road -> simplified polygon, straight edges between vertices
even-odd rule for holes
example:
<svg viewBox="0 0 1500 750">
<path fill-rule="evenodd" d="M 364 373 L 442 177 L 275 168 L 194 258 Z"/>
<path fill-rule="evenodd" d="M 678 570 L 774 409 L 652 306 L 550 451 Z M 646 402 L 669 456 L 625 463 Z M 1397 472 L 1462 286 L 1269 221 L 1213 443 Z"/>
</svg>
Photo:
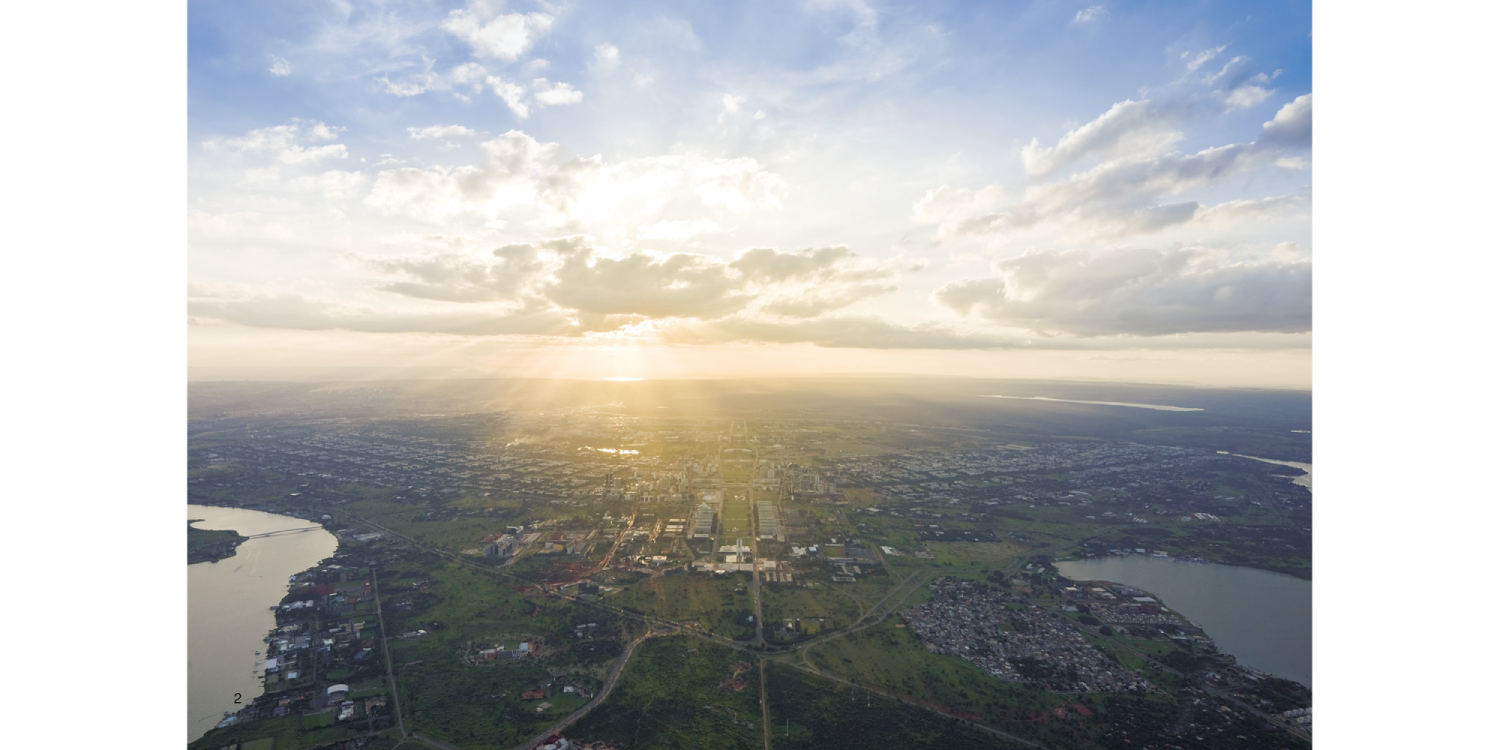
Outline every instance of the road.
<svg viewBox="0 0 1500 750">
<path fill-rule="evenodd" d="M 615 666 L 606 679 L 597 695 L 588 703 L 522 745 L 517 746 L 516 750 L 526 750 L 534 747 L 551 735 L 559 733 L 586 715 L 608 697 L 635 648 L 646 639 L 656 634 L 653 628 L 629 643 Z"/>
<path fill-rule="evenodd" d="M 404 721 L 400 706 L 399 695 L 388 648 L 388 640 L 389 636 L 383 620 L 383 613 L 378 586 L 378 576 L 376 570 L 372 567 L 371 572 L 372 592 L 375 602 L 377 613 L 377 621 L 380 629 L 382 650 L 395 713 L 399 730 L 403 738 L 408 736 L 404 726 Z"/>
<path fill-rule="evenodd" d="M 762 730 L 764 745 L 764 750 L 771 750 L 771 730 L 766 677 L 766 659 L 762 657 L 759 661 L 760 691 L 760 699 L 762 711 Z"/>
</svg>

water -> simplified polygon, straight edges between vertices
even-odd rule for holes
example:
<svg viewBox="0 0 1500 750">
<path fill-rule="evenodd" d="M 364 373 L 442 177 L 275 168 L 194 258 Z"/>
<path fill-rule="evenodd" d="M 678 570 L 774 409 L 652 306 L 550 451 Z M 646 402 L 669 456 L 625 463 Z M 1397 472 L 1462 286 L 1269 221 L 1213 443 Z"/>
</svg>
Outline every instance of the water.
<svg viewBox="0 0 1500 750">
<path fill-rule="evenodd" d="M 980 397 L 991 398 L 1072 403 L 1095 405 L 1115 406 L 1175 412 L 1190 412 L 1203 411 L 1203 408 L 1151 404 L 1064 399 L 1041 396 L 1025 397 L 1001 395 L 984 395 Z"/>
<path fill-rule="evenodd" d="M 1055 563 L 1062 575 L 1075 580 L 1103 580 L 1121 583 L 1151 592 L 1165 604 L 1203 629 L 1218 645 L 1221 650 L 1234 655 L 1241 664 L 1312 687 L 1312 582 L 1282 574 L 1249 568 L 1207 563 L 1191 563 L 1139 555 Z"/>
<path fill-rule="evenodd" d="M 234 556 L 212 563 L 188 565 L 188 742 L 198 739 L 223 718 L 223 712 L 239 710 L 262 692 L 261 679 L 251 673 L 262 668 L 267 645 L 262 641 L 276 623 L 270 606 L 278 604 L 288 589 L 288 578 L 333 555 L 337 548 L 336 537 L 322 529 L 247 540 L 238 547 Z M 314 525 L 311 521 L 250 510 L 187 505 L 187 519 L 205 519 L 193 526 L 211 530 L 232 529 L 245 536 Z M 234 704 L 235 693 L 241 694 L 241 704 Z"/>
<path fill-rule="evenodd" d="M 1239 454 L 1227 454 L 1235 456 L 1277 465 L 1281 465 L 1296 468 L 1305 472 L 1304 475 L 1293 478 L 1293 483 L 1306 487 L 1311 491 L 1312 489 L 1312 464 L 1306 463 L 1287 461 L 1269 459 Z M 1220 453 L 1228 453 L 1221 450 Z"/>
</svg>

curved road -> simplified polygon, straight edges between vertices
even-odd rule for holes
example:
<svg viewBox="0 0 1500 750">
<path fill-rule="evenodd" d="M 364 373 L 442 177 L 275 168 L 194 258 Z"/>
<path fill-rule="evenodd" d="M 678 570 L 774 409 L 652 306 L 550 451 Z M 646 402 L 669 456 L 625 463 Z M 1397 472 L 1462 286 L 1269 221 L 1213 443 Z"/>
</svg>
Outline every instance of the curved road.
<svg viewBox="0 0 1500 750">
<path fill-rule="evenodd" d="M 634 650 L 639 644 L 656 633 L 653 629 L 630 642 L 602 686 L 598 694 L 586 704 L 571 714 L 524 743 L 517 746 L 515 750 L 524 750 L 535 747 L 545 739 L 562 731 L 583 717 L 608 697 Z"/>
</svg>

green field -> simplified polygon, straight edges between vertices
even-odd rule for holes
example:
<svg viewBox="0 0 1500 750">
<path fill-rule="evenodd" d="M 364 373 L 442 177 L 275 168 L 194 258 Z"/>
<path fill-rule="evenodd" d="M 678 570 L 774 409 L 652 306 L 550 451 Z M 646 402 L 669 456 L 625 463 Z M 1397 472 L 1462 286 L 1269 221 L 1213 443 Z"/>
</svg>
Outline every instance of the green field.
<svg viewBox="0 0 1500 750">
<path fill-rule="evenodd" d="M 742 494 L 727 491 L 720 515 L 719 540 L 720 545 L 733 544 L 737 538 L 746 540 L 748 546 L 756 534 L 752 525 L 750 501 Z"/>
<path fill-rule="evenodd" d="M 199 529 L 189 525 L 187 531 L 187 548 L 189 564 L 208 561 L 216 561 L 234 555 L 236 547 L 247 538 L 232 530 L 209 530 Z"/>
<path fill-rule="evenodd" d="M 730 638 L 747 638 L 753 636 L 754 626 L 745 619 L 753 613 L 753 600 L 748 591 L 749 573 L 734 573 L 714 576 L 698 573 L 690 573 L 645 579 L 626 588 L 608 599 L 610 604 L 655 617 L 679 622 L 696 621 L 706 631 Z"/>
<path fill-rule="evenodd" d="M 867 748 L 1000 748 L 1020 750 L 1024 745 L 1006 740 L 937 713 L 864 690 L 844 686 L 784 665 L 769 664 L 767 677 L 772 729 L 772 747 L 778 750 L 863 750 Z"/>
<path fill-rule="evenodd" d="M 748 685 L 737 691 L 721 685 L 734 676 L 733 665 L 754 666 L 752 662 L 732 649 L 689 636 L 654 637 L 639 645 L 609 698 L 568 730 L 568 736 L 585 742 L 614 741 L 632 750 L 750 750 L 762 747 L 758 673 L 754 668 L 742 674 Z"/>
<path fill-rule="evenodd" d="M 899 628 L 895 617 L 880 625 L 848 637 L 838 638 L 818 645 L 809 650 L 808 660 L 818 668 L 843 678 L 935 704 L 983 716 L 988 723 L 1004 728 L 1006 724 L 1026 724 L 1037 715 L 1071 698 L 996 680 L 978 667 L 957 657 L 932 654 L 909 629 Z"/>
<path fill-rule="evenodd" d="M 852 599 L 825 589 L 820 591 L 773 584 L 762 586 L 762 611 L 765 618 L 767 638 L 773 638 L 773 630 L 784 627 L 788 621 L 792 621 L 795 629 L 800 631 L 801 635 L 812 635 L 850 625 L 861 615 L 861 609 Z"/>
</svg>

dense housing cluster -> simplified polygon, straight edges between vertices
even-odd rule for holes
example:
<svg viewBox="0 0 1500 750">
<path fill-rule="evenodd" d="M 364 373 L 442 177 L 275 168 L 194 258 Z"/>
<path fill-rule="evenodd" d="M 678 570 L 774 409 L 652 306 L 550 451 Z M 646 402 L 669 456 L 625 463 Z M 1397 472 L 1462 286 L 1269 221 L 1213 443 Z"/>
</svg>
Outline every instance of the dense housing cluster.
<svg viewBox="0 0 1500 750">
<path fill-rule="evenodd" d="M 958 656 L 974 663 L 999 679 L 1020 682 L 1052 690 L 1090 692 L 1152 691 L 1150 683 L 1111 660 L 1060 617 L 988 584 L 942 577 L 931 584 L 933 600 L 904 614 L 907 623 L 933 652 Z"/>
</svg>

